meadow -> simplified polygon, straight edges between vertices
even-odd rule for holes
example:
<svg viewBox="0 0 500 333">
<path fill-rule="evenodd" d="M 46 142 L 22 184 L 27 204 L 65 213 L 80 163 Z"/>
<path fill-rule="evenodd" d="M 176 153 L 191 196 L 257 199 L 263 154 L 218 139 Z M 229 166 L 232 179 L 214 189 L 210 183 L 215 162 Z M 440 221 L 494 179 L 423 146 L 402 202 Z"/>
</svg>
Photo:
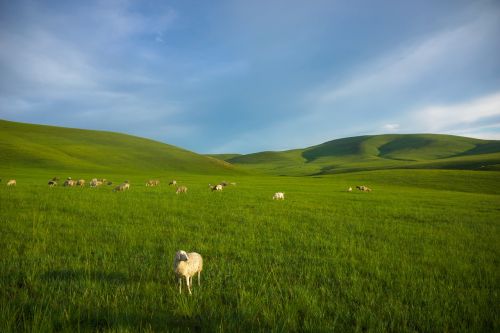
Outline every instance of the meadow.
<svg viewBox="0 0 500 333">
<path fill-rule="evenodd" d="M 132 185 L 128 192 L 112 192 L 112 187 L 90 188 L 48 188 L 45 182 L 56 174 L 44 170 L 19 172 L 8 176 L 17 178 L 18 187 L 5 187 L 8 170 L 3 170 L 0 191 L 0 332 L 99 331 L 120 332 L 196 331 L 357 332 L 498 332 L 500 328 L 500 269 L 500 178 L 495 171 L 409 170 L 372 171 L 310 177 L 282 177 L 238 174 L 221 176 L 186 174 L 58 174 L 75 178 L 105 177 L 117 183 L 129 178 Z M 205 262 L 200 287 L 194 282 L 193 296 L 179 292 L 172 265 L 175 252 L 180 249 L 201 253 Z M 166 183 L 173 178 L 190 189 L 186 195 L 178 195 Z M 219 192 L 211 192 L 207 186 L 223 180 L 238 183 Z M 346 192 L 348 186 L 369 185 L 373 193 Z M 162 183 L 156 188 L 144 187 L 146 179 L 159 177 Z M 285 191 L 285 201 L 270 200 L 275 191 Z"/>
</svg>

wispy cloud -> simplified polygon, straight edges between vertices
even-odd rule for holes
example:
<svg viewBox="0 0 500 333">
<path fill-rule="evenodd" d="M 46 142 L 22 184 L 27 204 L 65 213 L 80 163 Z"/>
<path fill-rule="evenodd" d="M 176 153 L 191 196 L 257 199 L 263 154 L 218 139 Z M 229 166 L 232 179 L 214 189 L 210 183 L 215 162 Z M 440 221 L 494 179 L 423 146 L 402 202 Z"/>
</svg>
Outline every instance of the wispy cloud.
<svg viewBox="0 0 500 333">
<path fill-rule="evenodd" d="M 442 132 L 458 130 L 467 131 L 471 129 L 477 128 L 478 124 L 485 122 L 498 120 L 500 117 L 500 91 L 493 94 L 477 98 L 467 102 L 448 105 L 435 105 L 426 107 L 420 110 L 415 111 L 412 117 L 416 126 L 419 126 L 429 132 Z M 488 126 L 482 126 L 482 128 L 488 128 Z"/>
</svg>

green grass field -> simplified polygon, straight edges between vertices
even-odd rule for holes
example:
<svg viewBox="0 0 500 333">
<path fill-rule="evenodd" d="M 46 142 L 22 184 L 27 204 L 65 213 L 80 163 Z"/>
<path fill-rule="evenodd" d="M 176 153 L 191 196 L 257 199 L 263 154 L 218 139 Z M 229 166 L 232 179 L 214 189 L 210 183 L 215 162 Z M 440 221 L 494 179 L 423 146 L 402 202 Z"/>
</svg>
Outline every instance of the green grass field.
<svg viewBox="0 0 500 333">
<path fill-rule="evenodd" d="M 0 332 L 162 332 L 166 331 L 385 332 L 500 332 L 500 178 L 497 169 L 500 160 L 498 142 L 455 137 L 426 135 L 357 137 L 337 140 L 303 150 L 242 155 L 231 154 L 224 157 L 247 162 L 235 165 L 157 142 L 117 133 L 90 131 L 0 121 Z M 205 260 L 201 287 L 194 285 L 193 295 L 180 294 L 173 270 L 173 255 L 180 249 L 199 252 Z M 55 176 L 87 179 L 86 188 L 47 187 L 47 181 Z M 112 192 L 113 186 L 90 188 L 87 183 L 93 178 L 106 178 L 117 184 L 129 179 L 132 188 L 125 192 Z M 207 185 L 224 181 L 238 183 L 219 192 L 211 192 Z M 187 194 L 175 195 L 175 188 L 166 185 L 172 178 L 189 189 Z M 367 184 L 374 192 L 346 192 L 346 188 Z M 160 187 L 145 187 L 147 179 L 161 179 Z M 279 191 L 285 192 L 285 201 L 272 201 L 272 195 Z M 17 187 L 6 187 L 7 179 L 17 179 Z M 315 175 L 298 177 L 268 175 L 272 174 Z"/>
<path fill-rule="evenodd" d="M 160 188 L 144 187 L 146 176 L 131 176 L 132 187 L 129 192 L 115 193 L 109 188 L 47 188 L 46 181 L 54 172 L 38 171 L 17 178 L 18 187 L 0 186 L 0 331 L 108 331 L 121 332 L 152 331 L 293 331 L 494 332 L 499 330 L 500 179 L 495 172 L 426 170 L 397 170 L 331 175 L 318 178 L 306 177 L 162 175 Z M 174 252 L 179 249 L 201 252 L 205 261 L 201 288 L 194 284 L 193 295 L 179 294 L 172 266 Z M 186 195 L 176 195 L 166 184 L 173 177 L 190 188 Z M 238 182 L 221 192 L 211 192 L 207 185 L 221 180 Z M 365 184 L 374 188 L 372 193 L 346 192 L 346 187 Z M 278 202 L 270 199 L 275 191 L 285 191 L 287 200 Z M 120 174 L 110 180 L 123 181 Z"/>
</svg>

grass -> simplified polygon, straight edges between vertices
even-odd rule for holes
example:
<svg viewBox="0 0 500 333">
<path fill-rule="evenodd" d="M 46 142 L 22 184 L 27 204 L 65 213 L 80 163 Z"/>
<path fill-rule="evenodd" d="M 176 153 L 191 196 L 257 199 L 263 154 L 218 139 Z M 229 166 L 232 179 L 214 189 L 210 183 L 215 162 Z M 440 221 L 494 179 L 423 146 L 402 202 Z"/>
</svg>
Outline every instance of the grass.
<svg viewBox="0 0 500 333">
<path fill-rule="evenodd" d="M 229 162 L 247 169 L 277 175 L 308 175 L 398 168 L 455 169 L 500 170 L 500 141 L 494 140 L 483 140 L 447 135 L 425 134 L 392 135 L 377 135 L 346 138 L 330 141 L 313 147 L 277 152 L 263 152 L 224 158 Z"/>
<path fill-rule="evenodd" d="M 157 172 L 154 176 L 163 180 L 159 188 L 148 188 L 143 185 L 153 175 L 139 174 L 102 174 L 116 183 L 128 177 L 132 184 L 130 192 L 115 193 L 109 188 L 47 188 L 46 182 L 55 172 L 42 169 L 16 170 L 17 188 L 6 188 L 5 181 L 14 171 L 3 168 L 0 190 L 0 331 L 100 331 L 123 332 L 150 331 L 295 331 L 490 332 L 499 331 L 500 179 L 497 172 L 430 170 L 390 170 L 307 177 L 282 177 L 239 175 L 214 176 Z M 172 267 L 173 255 L 177 249 L 201 252 L 205 261 L 201 287 L 194 286 L 193 295 L 179 294 Z M 186 195 L 177 195 L 166 184 L 173 177 L 190 189 Z M 223 180 L 238 182 L 221 192 L 210 192 L 208 185 Z M 346 192 L 346 187 L 363 184 L 373 187 L 372 193 Z M 285 191 L 286 200 L 278 202 L 270 199 L 275 191 Z M 83 172 L 72 177 L 88 175 Z"/>
<path fill-rule="evenodd" d="M 118 133 L 27 124 L 0 120 L 0 168 L 6 168 L 10 170 L 40 168 L 67 172 L 106 173 L 114 174 L 118 172 L 131 173 L 154 173 L 169 172 L 206 174 L 239 173 L 235 167 L 223 161 L 201 155 L 173 146 L 151 140 Z"/>
</svg>

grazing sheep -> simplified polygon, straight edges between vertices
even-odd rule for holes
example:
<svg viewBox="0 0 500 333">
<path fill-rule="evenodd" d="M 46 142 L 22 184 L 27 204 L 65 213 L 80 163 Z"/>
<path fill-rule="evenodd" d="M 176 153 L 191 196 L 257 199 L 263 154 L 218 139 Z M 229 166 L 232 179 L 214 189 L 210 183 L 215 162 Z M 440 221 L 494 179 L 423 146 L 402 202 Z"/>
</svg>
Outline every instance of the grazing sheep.
<svg viewBox="0 0 500 333">
<path fill-rule="evenodd" d="M 85 184 L 85 180 L 83 179 L 79 179 L 76 183 L 77 186 L 79 186 L 83 187 Z"/>
<path fill-rule="evenodd" d="M 283 192 L 278 192 L 273 195 L 273 200 L 284 200 L 285 198 L 284 194 L 286 193 Z"/>
<path fill-rule="evenodd" d="M 70 187 L 75 186 L 76 182 L 75 181 L 70 178 L 72 177 L 68 177 L 68 179 L 64 182 L 63 186 L 68 186 Z"/>
<path fill-rule="evenodd" d="M 114 191 L 121 191 L 128 190 L 130 188 L 130 184 L 129 184 L 128 180 L 126 181 L 125 182 L 121 184 L 116 187 L 115 187 Z"/>
<path fill-rule="evenodd" d="M 188 188 L 185 186 L 179 186 L 176 191 L 176 194 L 183 193 L 187 193 Z"/>
<path fill-rule="evenodd" d="M 146 186 L 157 186 L 161 183 L 160 182 L 159 180 L 148 180 L 148 183 L 147 181 Z"/>
<path fill-rule="evenodd" d="M 372 190 L 366 186 L 362 185 L 360 186 L 356 186 L 357 189 L 361 191 L 367 192 L 371 192 Z"/>
<path fill-rule="evenodd" d="M 53 180 L 49 180 L 48 182 L 48 186 L 51 187 L 57 186 L 57 182 Z"/>
<path fill-rule="evenodd" d="M 222 191 L 223 189 L 223 185 L 220 184 L 214 185 L 209 184 L 209 188 L 210 187 L 212 191 Z"/>
<path fill-rule="evenodd" d="M 169 182 L 169 186 L 176 186 L 177 185 L 177 181 L 175 180 L 171 180 L 173 181 Z"/>
<path fill-rule="evenodd" d="M 103 182 L 95 178 L 93 178 L 90 182 L 90 187 L 97 187 L 102 185 L 103 183 Z"/>
<path fill-rule="evenodd" d="M 198 285 L 201 285 L 200 281 L 200 277 L 203 266 L 203 260 L 201 255 L 195 252 L 187 253 L 182 250 L 176 252 L 174 259 L 174 271 L 179 282 L 179 293 L 182 293 L 182 278 L 185 277 L 188 290 L 190 295 L 192 294 L 191 289 L 192 281 L 192 277 L 198 273 Z"/>
<path fill-rule="evenodd" d="M 346 190 L 349 192 L 352 192 L 352 187 L 350 187 Z"/>
<path fill-rule="evenodd" d="M 17 184 L 16 180 L 14 179 L 9 180 L 6 184 L 8 186 L 16 186 Z"/>
</svg>

